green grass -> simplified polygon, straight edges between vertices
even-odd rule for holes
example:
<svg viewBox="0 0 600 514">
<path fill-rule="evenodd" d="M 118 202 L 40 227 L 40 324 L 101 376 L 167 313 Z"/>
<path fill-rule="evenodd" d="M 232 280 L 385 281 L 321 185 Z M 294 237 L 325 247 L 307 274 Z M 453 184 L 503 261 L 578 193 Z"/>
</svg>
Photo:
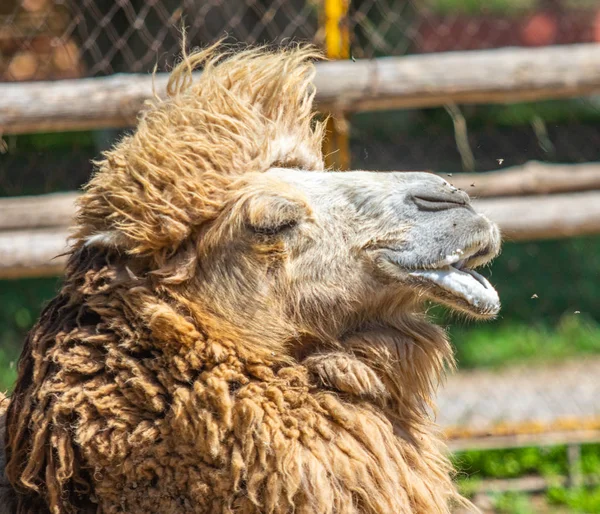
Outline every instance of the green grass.
<svg viewBox="0 0 600 514">
<path fill-rule="evenodd" d="M 530 325 L 522 322 L 512 321 L 496 324 L 479 326 L 475 328 L 456 327 L 450 329 L 451 338 L 456 348 L 457 358 L 460 368 L 498 367 L 518 363 L 531 362 L 540 363 L 558 361 L 568 358 L 595 354 L 600 355 L 600 324 L 584 315 L 567 314 L 563 316 L 555 326 L 541 323 Z"/>
<path fill-rule="evenodd" d="M 500 494 L 493 496 L 493 504 L 495 509 L 498 514 L 536 514 L 537 512 L 530 499 L 526 494 L 520 493 L 506 493 L 504 494 Z"/>
<path fill-rule="evenodd" d="M 484 272 L 498 289 L 502 302 L 502 309 L 498 322 L 522 321 L 528 324 L 542 322 L 555 326 L 563 315 L 572 314 L 577 311 L 600 322 L 600 274 L 600 236 L 567 239 L 560 241 L 544 241 L 519 244 L 509 243 L 504 245 L 502 253 L 490 267 L 488 272 Z"/>
<path fill-rule="evenodd" d="M 444 323 L 449 324 L 451 337 L 457 349 L 457 355 L 460 367 L 493 367 L 520 362 L 532 362 L 555 361 L 571 357 L 600 354 L 600 279 L 598 273 L 600 266 L 600 236 L 576 238 L 560 241 L 545 241 L 520 244 L 505 244 L 502 255 L 484 272 L 498 289 L 502 303 L 502 310 L 498 319 L 490 323 L 468 323 L 456 318 L 443 319 Z"/>
<path fill-rule="evenodd" d="M 481 15 L 493 13 L 502 14 L 509 14 L 521 12 L 530 9 L 536 5 L 536 0 L 427 0 L 426 5 L 433 11 L 439 14 L 456 14 Z"/>
<path fill-rule="evenodd" d="M 30 279 L 7 281 L 0 281 L 0 391 L 10 390 L 16 377 L 16 362 L 20 353 L 21 346 L 26 334 L 37 318 L 44 303 L 51 299 L 57 291 L 58 285 L 58 279 L 54 278 Z"/>
<path fill-rule="evenodd" d="M 5 392 L 11 390 L 16 379 L 16 364 L 18 357 L 18 351 L 16 346 L 6 347 L 7 348 L 0 347 L 0 392 Z"/>
<path fill-rule="evenodd" d="M 569 514 L 573 513 L 590 514 L 600 514 L 600 488 L 591 488 L 568 489 L 564 488 L 552 488 L 545 493 L 532 495 L 520 492 L 495 493 L 490 494 L 491 504 L 496 514 Z"/>
<path fill-rule="evenodd" d="M 459 487 L 465 496 L 472 497 L 485 479 L 508 479 L 531 475 L 543 476 L 551 483 L 553 478 L 567 476 L 568 470 L 566 447 L 559 446 L 548 448 L 527 448 L 503 450 L 469 451 L 457 454 L 452 458 L 458 471 Z M 492 502 L 496 512 L 506 514 L 526 514 L 542 512 L 567 512 L 600 513 L 600 487 L 569 489 L 561 487 L 551 487 L 542 498 L 543 509 L 528 496 L 521 493 L 511 493 L 492 495 Z M 600 444 L 582 445 L 582 473 L 587 477 L 600 477 Z"/>
<path fill-rule="evenodd" d="M 10 152 L 30 152 L 53 151 L 71 151 L 75 148 L 84 148 L 95 149 L 94 132 L 88 131 L 72 132 L 40 133 L 15 136 L 4 136 Z"/>
<path fill-rule="evenodd" d="M 499 479 L 514 478 L 529 474 L 534 474 L 547 477 L 551 476 L 564 475 L 568 472 L 566 452 L 565 447 L 539 448 L 531 447 L 506 450 L 467 451 L 454 455 L 454 463 L 462 480 L 474 475 L 480 479 L 489 478 L 495 478 Z M 600 445 L 590 445 L 584 448 L 587 456 L 590 451 L 595 456 L 600 455 Z M 594 472 L 595 461 L 591 463 Z"/>
<path fill-rule="evenodd" d="M 563 505 L 569 508 L 571 512 L 594 513 L 600 513 L 600 487 L 590 489 L 582 488 L 573 489 L 557 488 L 550 489 L 546 495 L 550 504 L 559 505 Z"/>
</svg>

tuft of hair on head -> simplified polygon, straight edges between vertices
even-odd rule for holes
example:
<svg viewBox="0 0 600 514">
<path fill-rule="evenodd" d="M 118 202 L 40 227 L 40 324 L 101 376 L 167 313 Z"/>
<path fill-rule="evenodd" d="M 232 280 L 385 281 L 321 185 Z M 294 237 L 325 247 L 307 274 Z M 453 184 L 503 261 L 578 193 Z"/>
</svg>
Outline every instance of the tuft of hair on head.
<svg viewBox="0 0 600 514">
<path fill-rule="evenodd" d="M 205 49 L 184 54 L 172 71 L 167 84 L 165 97 L 148 100 L 139 120 L 136 131 L 121 140 L 96 163 L 97 170 L 78 202 L 75 237 L 75 249 L 89 243 L 97 247 L 104 242 L 131 256 L 138 255 L 152 258 L 158 267 L 203 224 L 216 218 L 222 209 L 227 193 L 245 173 L 263 172 L 275 166 L 319 170 L 324 169 L 322 151 L 323 123 L 316 121 L 313 106 L 315 91 L 312 81 L 315 71 L 313 61 L 323 56 L 311 45 L 297 45 L 274 49 L 264 47 L 248 48 L 238 51 L 218 43 Z M 197 68 L 202 70 L 198 77 L 193 73 Z"/>
</svg>

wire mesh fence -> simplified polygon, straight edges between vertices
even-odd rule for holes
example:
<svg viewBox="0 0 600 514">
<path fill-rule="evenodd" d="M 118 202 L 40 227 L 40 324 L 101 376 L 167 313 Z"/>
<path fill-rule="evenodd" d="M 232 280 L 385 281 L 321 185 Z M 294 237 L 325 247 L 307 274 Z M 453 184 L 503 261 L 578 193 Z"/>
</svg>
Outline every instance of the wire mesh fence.
<svg viewBox="0 0 600 514">
<path fill-rule="evenodd" d="M 321 47 L 324 43 L 325 0 L 4 0 L 0 6 L 0 81 L 48 80 L 94 76 L 125 72 L 150 72 L 155 66 L 167 70 L 179 53 L 182 26 L 186 28 L 189 47 L 207 45 L 219 39 L 256 44 L 277 44 L 292 41 L 311 41 Z M 568 163 L 600 160 L 598 132 L 594 126 L 600 118 L 599 103 L 587 100 L 498 107 L 470 106 L 458 111 L 466 122 L 466 131 L 457 132 L 450 113 L 442 108 L 355 115 L 349 121 L 353 167 L 372 169 L 427 169 L 453 172 L 491 170 L 535 159 Z M 354 58 L 501 47 L 511 45 L 529 46 L 600 41 L 600 7 L 591 0 L 498 0 L 478 3 L 461 0 L 353 0 L 346 4 L 347 10 L 340 20 L 350 33 L 349 53 Z M 83 147 L 80 138 L 61 137 L 62 144 L 49 146 L 37 137 L 5 138 L 0 157 L 1 194 L 21 194 L 27 191 L 50 192 L 63 187 L 74 187 L 85 181 L 92 167 L 88 164 L 118 133 L 91 134 Z M 48 156 L 40 167 L 40 152 Z"/>
<path fill-rule="evenodd" d="M 257 44 L 307 40 L 323 46 L 323 0 L 3 0 L 0 4 L 0 80 L 11 82 L 89 77 L 126 72 L 150 72 L 155 66 L 167 70 L 179 53 L 182 26 L 185 26 L 190 47 L 206 45 L 219 39 Z M 600 161 L 600 100 L 591 98 L 512 105 L 420 109 L 356 114 L 349 119 L 352 167 L 375 170 L 429 170 L 447 172 L 494 170 L 535 160 L 570 163 Z M 342 21 L 350 34 L 350 55 L 355 59 L 381 56 L 519 46 L 536 46 L 600 41 L 600 8 L 595 0 L 497 0 L 477 3 L 458 0 L 352 0 Z M 118 137 L 120 131 L 106 130 L 93 132 L 4 136 L 0 150 L 0 196 L 12 196 L 74 190 L 87 181 L 92 170 L 91 162 Z M 466 422 L 469 409 L 484 411 L 484 406 L 468 398 L 463 401 L 465 411 L 450 406 L 444 415 L 454 423 Z M 549 407 L 572 405 L 569 381 L 562 390 L 566 393 L 547 402 L 542 394 L 536 396 L 544 420 Z M 510 377 L 502 385 L 508 387 L 494 397 L 510 399 Z M 595 406 L 590 412 L 568 414 L 600 416 Z M 595 395 L 595 389 L 585 389 L 586 402 Z M 501 417 L 504 408 L 499 402 L 495 412 Z M 466 123 L 457 125 L 457 115 Z M 522 409 L 514 416 L 524 418 Z M 499 391 L 491 378 L 492 390 Z"/>
<path fill-rule="evenodd" d="M 52 79 L 129 72 L 149 71 L 157 64 L 162 67 L 170 62 L 178 51 L 182 26 L 186 26 L 190 45 L 205 45 L 221 38 L 248 43 L 278 43 L 291 40 L 312 41 L 320 45 L 324 38 L 322 26 L 324 0 L 4 0 L 0 7 L 0 77 L 4 80 Z M 594 0 L 497 0 L 480 4 L 458 0 L 352 0 L 342 21 L 350 31 L 351 54 L 356 58 L 413 53 L 519 46 L 533 46 L 598 41 L 600 37 L 600 10 Z"/>
<path fill-rule="evenodd" d="M 186 26 L 188 41 L 192 46 L 205 45 L 222 38 L 249 43 L 278 43 L 289 39 L 313 40 L 317 32 L 317 5 L 303 0 L 248 1 L 228 0 L 87 0 L 79 1 L 57 0 L 7 0 L 0 9 L 0 37 L 2 53 L 2 80 L 52 79 L 81 76 L 93 76 L 122 72 L 148 72 L 156 65 L 163 67 L 177 55 L 180 45 L 182 27 Z"/>
</svg>

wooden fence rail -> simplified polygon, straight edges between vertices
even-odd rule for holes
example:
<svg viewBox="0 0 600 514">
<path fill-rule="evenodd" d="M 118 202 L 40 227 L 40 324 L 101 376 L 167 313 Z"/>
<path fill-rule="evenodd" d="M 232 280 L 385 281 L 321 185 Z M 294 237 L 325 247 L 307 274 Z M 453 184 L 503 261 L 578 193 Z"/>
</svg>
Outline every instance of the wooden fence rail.
<svg viewBox="0 0 600 514">
<path fill-rule="evenodd" d="M 0 236 L 2 231 L 24 229 L 34 229 L 48 227 L 64 227 L 70 225 L 75 211 L 75 201 L 80 194 L 76 192 L 66 192 L 35 196 L 0 198 Z"/>
<path fill-rule="evenodd" d="M 561 238 L 595 234 L 600 234 L 600 191 L 589 191 L 577 193 L 516 197 L 509 197 L 477 200 L 473 202 L 476 209 L 485 214 L 499 225 L 506 241 L 522 241 Z"/>
<path fill-rule="evenodd" d="M 532 161 L 522 166 L 516 166 L 498 171 L 475 173 L 439 174 L 455 186 L 468 192 L 475 199 L 495 197 L 503 197 L 557 193 L 579 192 L 600 189 L 600 163 L 589 163 L 569 165 L 544 163 Z M 35 229 L 49 227 L 68 226 L 71 222 L 75 208 L 74 203 L 79 194 L 75 192 L 66 192 L 28 197 L 0 198 L 0 231 L 23 229 Z"/>
<path fill-rule="evenodd" d="M 61 256 L 67 249 L 68 228 L 63 227 L 44 229 L 0 232 L 0 279 L 11 278 L 20 278 L 50 276 L 59 275 L 62 271 L 66 262 L 66 257 Z"/>
<path fill-rule="evenodd" d="M 483 199 L 474 201 L 474 207 L 499 224 L 506 240 L 515 241 L 566 237 L 600 233 L 600 190 L 565 194 Z M 67 226 L 51 227 L 44 227 L 42 219 L 17 229 L 0 231 L 0 278 L 53 275 L 60 273 L 64 264 L 64 258 L 54 258 L 66 250 Z M 69 204 L 72 207 L 75 196 L 65 196 L 63 200 L 66 204 L 62 207 L 67 212 Z M 45 199 L 41 197 L 37 202 L 40 206 L 44 205 Z M 27 204 L 33 205 L 32 199 L 26 199 Z M 65 217 L 65 222 L 72 218 L 72 214 Z M 32 216 L 28 221 L 35 220 Z"/>
<path fill-rule="evenodd" d="M 531 195 L 537 195 L 584 191 L 600 189 L 600 163 L 593 162 L 580 164 L 549 164 L 535 161 L 531 161 L 523 165 L 506 168 L 500 171 L 471 173 L 461 173 L 453 175 L 443 174 L 441 176 L 457 187 L 466 191 L 473 197 L 480 198 Z"/>
<path fill-rule="evenodd" d="M 380 58 L 369 60 L 352 60 L 318 63 L 315 81 L 318 107 L 323 111 L 342 112 L 434 106 L 457 103 L 501 103 L 581 96 L 600 91 L 600 45 L 592 43 L 539 48 L 511 48 Z M 15 134 L 48 131 L 60 131 L 123 127 L 132 125 L 145 100 L 153 95 L 153 76 L 120 74 L 114 76 L 71 80 L 0 84 L 0 134 Z M 159 96 L 164 96 L 167 79 L 167 74 L 157 74 L 154 79 L 155 89 Z"/>
</svg>

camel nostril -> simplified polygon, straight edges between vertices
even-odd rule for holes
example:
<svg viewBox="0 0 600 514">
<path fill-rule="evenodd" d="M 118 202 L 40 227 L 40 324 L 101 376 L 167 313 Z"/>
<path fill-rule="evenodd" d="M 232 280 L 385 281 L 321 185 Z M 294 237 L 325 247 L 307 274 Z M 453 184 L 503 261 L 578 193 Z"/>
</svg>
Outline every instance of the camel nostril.
<svg viewBox="0 0 600 514">
<path fill-rule="evenodd" d="M 461 191 L 455 190 L 457 191 L 444 192 L 440 194 L 422 193 L 418 194 L 414 194 L 410 197 L 420 210 L 431 211 L 439 211 L 462 207 L 469 207 L 469 199 L 467 195 Z"/>
</svg>

